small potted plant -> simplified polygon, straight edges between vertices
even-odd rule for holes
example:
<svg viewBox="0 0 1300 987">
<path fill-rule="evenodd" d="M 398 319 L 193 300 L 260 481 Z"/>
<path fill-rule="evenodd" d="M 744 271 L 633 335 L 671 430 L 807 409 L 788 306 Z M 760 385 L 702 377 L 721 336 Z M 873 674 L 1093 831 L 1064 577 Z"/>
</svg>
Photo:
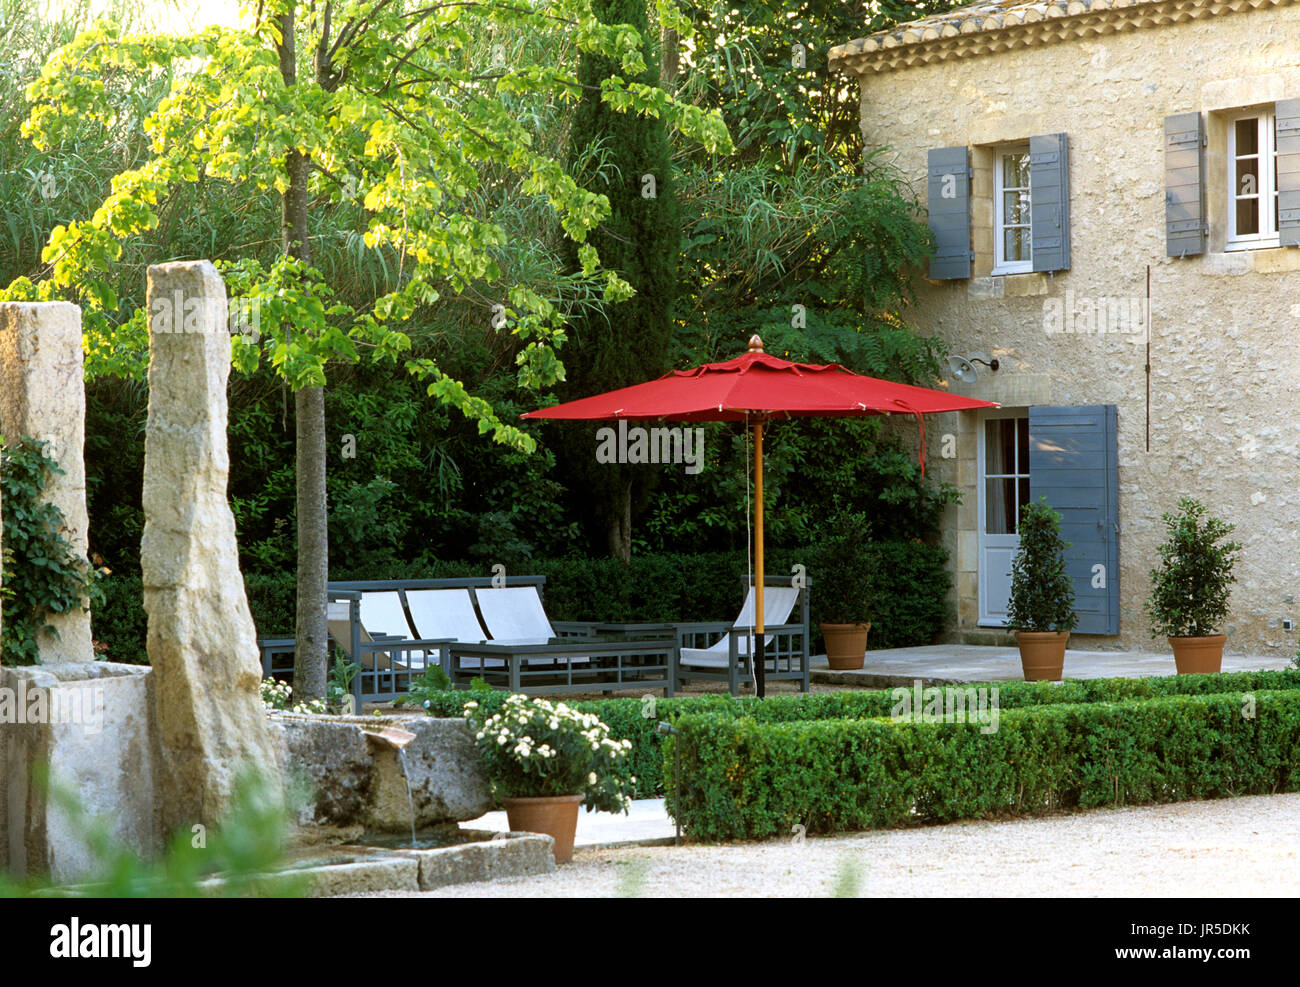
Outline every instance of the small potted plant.
<svg viewBox="0 0 1300 987">
<path fill-rule="evenodd" d="M 815 606 L 830 668 L 838 670 L 861 669 L 864 664 L 867 638 L 870 629 L 875 582 L 875 575 L 871 562 L 862 549 L 869 540 L 871 526 L 863 515 L 843 511 L 833 516 L 815 553 L 810 573 L 816 581 Z"/>
<path fill-rule="evenodd" d="M 1065 651 L 1069 636 L 1078 619 L 1074 609 L 1075 593 L 1065 569 L 1064 551 L 1070 545 L 1061 539 L 1059 514 L 1041 498 L 1039 502 L 1022 505 L 1018 532 L 1021 544 L 1012 564 L 1012 579 L 1008 609 L 1008 625 L 1015 630 L 1024 677 L 1027 681 L 1062 680 Z"/>
<path fill-rule="evenodd" d="M 475 733 L 481 761 L 494 796 L 504 805 L 511 831 L 540 833 L 553 836 L 556 863 L 571 861 L 579 806 L 584 803 L 588 811 L 627 812 L 636 780 L 628 771 L 629 740 L 613 741 L 605 724 L 593 715 L 582 713 L 566 705 L 514 694 L 507 697 L 499 712 L 486 717 L 475 700 L 465 704 L 464 715 Z"/>
<path fill-rule="evenodd" d="M 1213 517 L 1205 517 L 1205 508 L 1197 499 L 1185 497 L 1179 500 L 1178 513 L 1161 515 L 1167 529 L 1167 539 L 1159 548 L 1160 563 L 1150 573 L 1152 590 L 1145 609 L 1152 625 L 1152 636 L 1166 636 L 1173 650 L 1178 674 L 1219 673 L 1226 636 L 1214 632 L 1226 620 L 1234 567 L 1241 544 L 1225 540 L 1235 526 Z"/>
</svg>

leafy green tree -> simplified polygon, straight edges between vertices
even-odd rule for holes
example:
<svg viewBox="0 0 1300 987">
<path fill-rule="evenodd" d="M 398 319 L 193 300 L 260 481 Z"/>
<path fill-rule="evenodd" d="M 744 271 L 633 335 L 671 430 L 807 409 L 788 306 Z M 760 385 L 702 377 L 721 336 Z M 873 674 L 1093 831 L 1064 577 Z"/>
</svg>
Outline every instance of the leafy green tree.
<svg viewBox="0 0 1300 987">
<path fill-rule="evenodd" d="M 585 92 L 573 115 L 569 139 L 570 168 L 588 187 L 609 197 L 612 213 L 588 238 L 598 248 L 603 264 L 629 282 L 637 294 L 608 311 L 584 313 L 571 321 L 565 363 L 572 376 L 565 397 L 577 398 L 638 383 L 665 372 L 673 329 L 672 316 L 677 287 L 677 263 L 680 232 L 667 130 L 661 117 L 616 112 L 601 96 L 605 85 L 619 77 L 620 64 L 603 54 L 583 54 L 577 74 Z M 630 560 L 634 499 L 641 502 L 657 471 L 625 465 L 595 463 L 589 425 L 561 425 L 567 439 L 562 445 L 565 471 L 606 530 L 610 554 Z M 649 38 L 646 0 L 593 0 L 593 12 L 605 25 L 627 23 L 643 34 L 642 55 L 646 67 L 632 82 L 651 87 L 658 81 L 657 53 Z M 579 266 L 576 244 L 568 249 L 571 265 Z"/>
<path fill-rule="evenodd" d="M 680 43 L 680 94 L 700 105 L 721 110 L 736 143 L 735 165 L 763 161 L 790 172 L 804 156 L 817 152 L 828 153 L 842 161 L 856 161 L 861 151 L 859 86 L 853 79 L 830 72 L 828 56 L 831 48 L 903 22 L 947 11 L 965 0 L 749 0 L 741 5 L 725 0 L 693 0 L 684 8 L 696 27 L 698 42 L 688 39 Z"/>
<path fill-rule="evenodd" d="M 324 387 L 330 362 L 355 362 L 364 349 L 374 360 L 396 362 L 425 383 L 428 395 L 457 410 L 497 441 L 530 452 L 536 443 L 430 358 L 410 356 L 411 338 L 401 327 L 420 307 L 502 275 L 497 257 L 507 238 L 500 224 L 477 216 L 472 206 L 483 172 L 499 168 L 519 176 L 523 193 L 546 199 L 567 236 L 579 243 L 580 280 L 601 284 L 607 302 L 630 297 L 629 284 L 601 266 L 587 233 L 610 213 L 608 199 L 579 186 L 558 161 L 537 151 L 507 102 L 511 93 L 532 92 L 557 100 L 575 100 L 584 84 L 562 66 L 526 62 L 483 68 L 466 58 L 474 38 L 499 26 L 541 25 L 566 32 L 579 52 L 609 56 L 623 72 L 602 82 L 602 100 L 616 111 L 659 115 L 713 151 L 730 146 L 722 119 L 637 80 L 646 69 L 641 35 L 633 26 L 603 24 L 592 15 L 590 0 L 555 0 L 530 6 L 475 1 L 415 8 L 383 0 L 343 0 L 321 3 L 265 0 L 244 4 L 241 27 L 210 27 L 192 36 L 131 35 L 104 21 L 53 56 L 27 94 L 34 106 L 23 130 L 40 150 L 56 145 L 88 119 L 111 128 L 125 111 L 102 98 L 105 78 L 171 76 L 168 94 L 143 123 L 152 151 L 145 163 L 120 173 L 91 219 L 54 228 L 42 256 L 51 269 L 39 286 L 21 278 L 6 291 L 7 298 L 73 298 L 83 303 L 89 359 L 111 373 L 138 372 L 147 332 L 143 307 L 124 317 L 107 274 L 128 241 L 159 225 L 161 207 L 179 186 L 214 182 L 280 196 L 282 254 L 271 263 L 248 258 L 227 273 L 235 290 L 259 316 L 258 333 L 233 336 L 233 361 L 246 372 L 265 357 L 295 394 L 298 557 L 296 689 L 304 699 L 324 696 L 326 672 L 325 583 L 327 576 Z M 359 308 L 332 302 L 323 274 L 312 266 L 315 231 L 346 200 L 365 209 L 363 243 L 396 259 L 398 283 Z M 525 389 L 551 385 L 564 376 L 554 345 L 563 341 L 563 309 L 525 284 L 514 284 L 493 306 L 494 327 L 514 336 L 517 383 Z M 688 38 L 692 28 L 670 0 L 656 3 L 660 24 Z"/>
</svg>

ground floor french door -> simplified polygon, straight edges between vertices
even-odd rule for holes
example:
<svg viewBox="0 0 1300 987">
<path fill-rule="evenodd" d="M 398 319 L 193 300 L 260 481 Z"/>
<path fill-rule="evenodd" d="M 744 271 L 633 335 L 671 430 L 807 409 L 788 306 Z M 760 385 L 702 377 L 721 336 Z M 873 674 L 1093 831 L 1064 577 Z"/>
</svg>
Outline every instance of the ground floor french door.
<svg viewBox="0 0 1300 987">
<path fill-rule="evenodd" d="M 981 626 L 1001 627 L 1006 625 L 1012 561 L 1019 547 L 1017 524 L 1020 509 L 1030 498 L 1029 455 L 1029 417 L 1026 409 L 999 409 L 985 414 L 980 423 L 978 438 L 978 558 L 979 622 Z"/>
</svg>

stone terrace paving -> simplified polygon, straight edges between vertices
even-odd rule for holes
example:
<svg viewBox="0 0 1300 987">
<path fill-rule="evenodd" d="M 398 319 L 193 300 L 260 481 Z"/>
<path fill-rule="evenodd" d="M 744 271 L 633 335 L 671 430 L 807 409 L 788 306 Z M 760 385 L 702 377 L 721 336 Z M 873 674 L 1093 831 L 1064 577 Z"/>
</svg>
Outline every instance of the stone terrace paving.
<svg viewBox="0 0 1300 987">
<path fill-rule="evenodd" d="M 868 651 L 863 669 L 847 671 L 830 671 L 824 654 L 811 659 L 811 678 L 814 683 L 842 685 L 865 689 L 910 685 L 916 678 L 928 685 L 1024 680 L 1017 648 L 976 645 L 941 644 L 928 646 Z M 1174 657 L 1168 652 L 1129 651 L 1096 651 L 1067 649 L 1064 667 L 1066 679 L 1137 678 L 1175 674 Z M 1284 669 L 1291 666 L 1291 659 L 1284 656 L 1236 655 L 1224 653 L 1222 672 L 1235 672 Z"/>
</svg>

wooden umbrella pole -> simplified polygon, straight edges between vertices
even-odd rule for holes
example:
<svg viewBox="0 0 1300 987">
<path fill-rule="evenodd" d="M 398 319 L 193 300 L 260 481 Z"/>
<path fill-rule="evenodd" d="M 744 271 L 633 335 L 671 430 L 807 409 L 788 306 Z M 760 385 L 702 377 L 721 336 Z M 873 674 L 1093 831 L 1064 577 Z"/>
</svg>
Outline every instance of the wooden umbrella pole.
<svg viewBox="0 0 1300 987">
<path fill-rule="evenodd" d="M 760 698 L 765 697 L 764 588 L 764 518 L 763 495 L 763 418 L 756 419 L 754 427 L 754 449 L 755 493 L 754 502 L 755 526 L 755 636 L 751 647 L 756 685 L 756 695 Z"/>
</svg>

